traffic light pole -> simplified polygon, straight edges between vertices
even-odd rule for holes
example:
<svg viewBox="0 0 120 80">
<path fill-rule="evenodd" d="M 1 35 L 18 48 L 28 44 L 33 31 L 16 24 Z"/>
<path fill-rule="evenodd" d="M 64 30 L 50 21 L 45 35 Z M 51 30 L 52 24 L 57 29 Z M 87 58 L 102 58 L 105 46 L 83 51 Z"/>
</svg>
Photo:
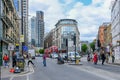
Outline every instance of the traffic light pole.
<svg viewBox="0 0 120 80">
<path fill-rule="evenodd" d="M 75 51 L 75 64 L 76 62 L 76 34 L 74 34 L 74 39 Z"/>
<path fill-rule="evenodd" d="M 66 38 L 66 46 L 67 58 L 67 63 L 68 61 L 68 38 Z"/>
</svg>

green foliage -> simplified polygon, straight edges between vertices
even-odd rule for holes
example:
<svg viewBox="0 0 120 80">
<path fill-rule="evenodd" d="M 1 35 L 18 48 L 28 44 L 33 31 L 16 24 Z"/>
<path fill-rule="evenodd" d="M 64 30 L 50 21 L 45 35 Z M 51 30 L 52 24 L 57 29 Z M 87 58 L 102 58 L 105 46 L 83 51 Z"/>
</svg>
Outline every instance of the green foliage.
<svg viewBox="0 0 120 80">
<path fill-rule="evenodd" d="M 91 42 L 93 43 L 90 43 L 90 46 L 94 53 L 95 49 L 95 42 Z"/>
<path fill-rule="evenodd" d="M 88 48 L 86 44 L 83 44 L 82 47 L 82 52 L 86 52 Z"/>
<path fill-rule="evenodd" d="M 40 49 L 39 52 L 40 54 L 44 54 L 44 49 Z"/>
<path fill-rule="evenodd" d="M 39 53 L 39 50 L 35 50 L 35 53 Z"/>
</svg>

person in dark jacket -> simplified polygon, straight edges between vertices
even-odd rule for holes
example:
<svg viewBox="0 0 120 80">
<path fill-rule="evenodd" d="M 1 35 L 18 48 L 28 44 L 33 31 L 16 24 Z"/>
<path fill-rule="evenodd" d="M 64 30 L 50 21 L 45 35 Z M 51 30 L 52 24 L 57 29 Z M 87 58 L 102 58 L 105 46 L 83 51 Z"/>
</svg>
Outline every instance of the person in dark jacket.
<svg viewBox="0 0 120 80">
<path fill-rule="evenodd" d="M 101 54 L 102 64 L 103 66 L 106 58 L 104 51 L 101 52 Z"/>
<path fill-rule="evenodd" d="M 17 56 L 15 52 L 13 52 L 12 59 L 12 67 L 14 68 L 16 66 Z"/>
<path fill-rule="evenodd" d="M 30 62 L 34 67 L 35 67 L 34 63 L 33 63 L 31 54 L 29 52 L 28 57 L 28 63 L 27 63 L 29 67 Z"/>
<path fill-rule="evenodd" d="M 43 54 L 43 64 L 45 68 L 46 66 L 46 58 L 47 58 L 46 54 Z"/>
</svg>

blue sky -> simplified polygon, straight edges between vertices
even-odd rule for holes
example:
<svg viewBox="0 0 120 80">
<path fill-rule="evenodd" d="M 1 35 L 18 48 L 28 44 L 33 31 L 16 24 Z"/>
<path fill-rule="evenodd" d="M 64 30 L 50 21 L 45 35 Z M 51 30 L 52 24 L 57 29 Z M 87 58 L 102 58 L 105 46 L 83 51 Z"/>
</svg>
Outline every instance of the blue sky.
<svg viewBox="0 0 120 80">
<path fill-rule="evenodd" d="M 38 11 L 43 11 L 44 13 L 45 28 L 45 32 L 48 32 L 55 27 L 55 25 L 59 19 L 69 18 L 77 20 L 78 24 L 78 28 L 80 33 L 80 40 L 86 40 L 91 41 L 96 38 L 99 26 L 102 25 L 103 22 L 110 22 L 110 6 L 111 0 L 29 0 L 29 9 L 30 7 L 29 14 L 32 16 L 30 17 L 35 16 L 37 10 Z"/>
</svg>

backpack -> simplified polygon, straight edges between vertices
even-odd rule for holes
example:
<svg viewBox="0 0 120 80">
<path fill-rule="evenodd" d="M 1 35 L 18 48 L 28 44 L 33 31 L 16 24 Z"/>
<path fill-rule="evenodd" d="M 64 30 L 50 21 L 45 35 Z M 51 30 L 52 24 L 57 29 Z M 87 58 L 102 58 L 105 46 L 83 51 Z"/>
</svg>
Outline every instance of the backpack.
<svg viewBox="0 0 120 80">
<path fill-rule="evenodd" d="M 5 56 L 4 55 L 3 60 L 8 61 L 9 59 L 9 57 L 8 56 Z"/>
</svg>

